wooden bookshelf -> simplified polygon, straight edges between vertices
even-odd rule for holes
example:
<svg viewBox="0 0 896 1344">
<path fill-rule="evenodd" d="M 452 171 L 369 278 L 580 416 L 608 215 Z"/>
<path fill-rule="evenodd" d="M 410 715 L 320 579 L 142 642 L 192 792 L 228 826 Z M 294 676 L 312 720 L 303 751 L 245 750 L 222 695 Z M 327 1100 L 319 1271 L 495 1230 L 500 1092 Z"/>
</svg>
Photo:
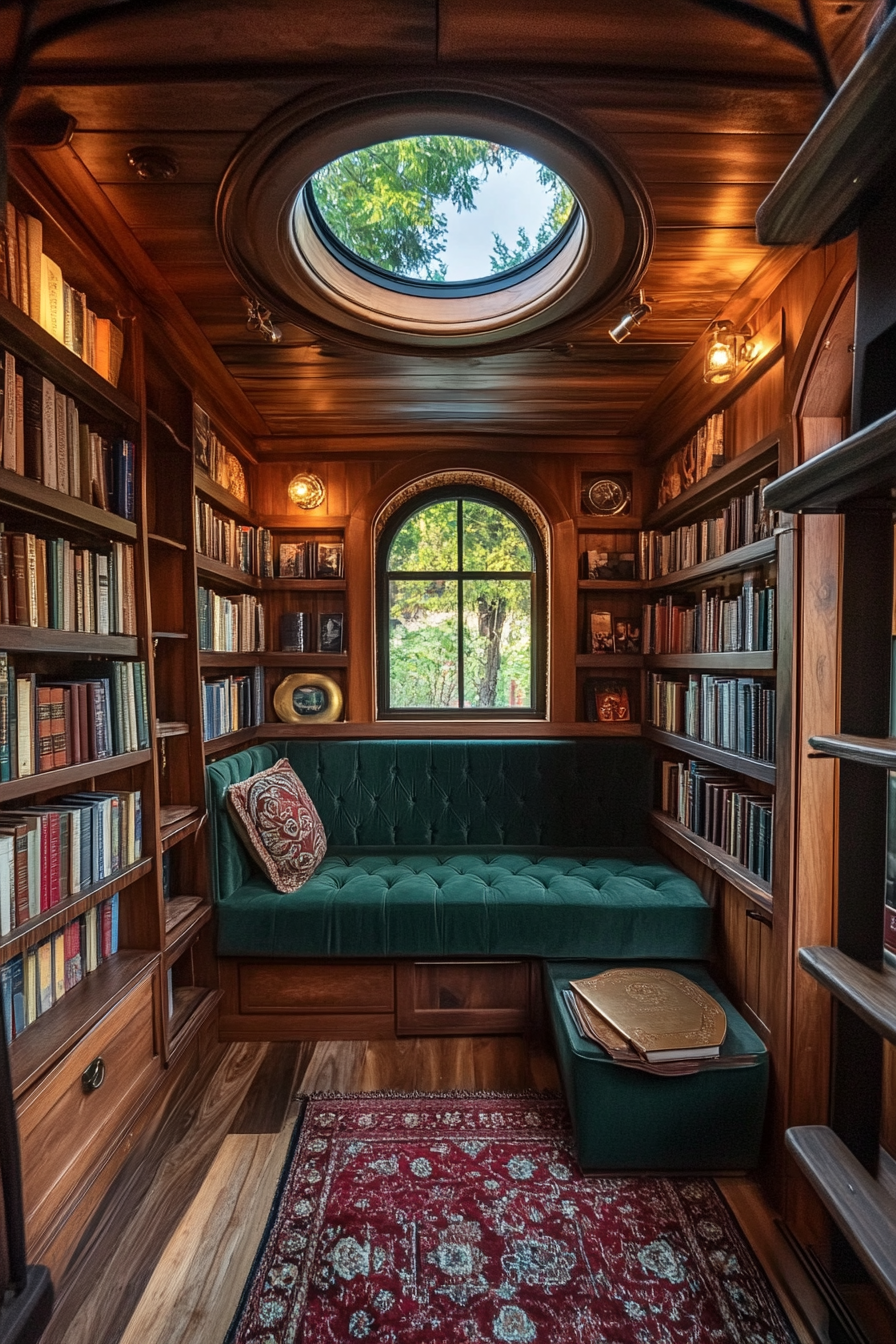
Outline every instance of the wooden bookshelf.
<svg viewBox="0 0 896 1344">
<path fill-rule="evenodd" d="M 753 759 L 681 734 L 667 732 L 646 723 L 643 728 L 644 737 L 664 747 L 728 769 L 740 776 L 774 785 L 776 777 L 776 768 L 773 764 Z"/>
<path fill-rule="evenodd" d="M 37 481 L 4 468 L 0 468 L 0 494 L 6 506 L 66 525 L 77 532 L 119 540 L 135 541 L 138 527 L 135 523 L 80 499 L 48 487 Z"/>
<path fill-rule="evenodd" d="M 237 587 L 260 591 L 262 584 L 260 577 L 197 552 L 195 557 L 196 571 L 201 579 L 211 579 Z"/>
<path fill-rule="evenodd" d="M 738 651 L 722 653 L 671 653 L 645 655 L 645 665 L 652 669 L 691 669 L 695 671 L 709 671 L 713 670 L 728 671 L 741 677 L 752 672 L 762 673 L 775 672 L 776 656 L 774 651 Z"/>
<path fill-rule="evenodd" d="M 711 578 L 736 573 L 771 562 L 776 558 L 777 543 L 775 537 L 771 536 L 757 541 L 696 565 L 653 578 L 647 582 L 651 590 L 693 586 Z"/>
<path fill-rule="evenodd" d="M 247 525 L 255 525 L 255 518 L 249 505 L 242 502 L 212 479 L 207 473 L 197 468 L 195 474 L 195 491 L 210 504 L 231 514 Z"/>
<path fill-rule="evenodd" d="M 121 659 L 136 658 L 139 650 L 139 642 L 136 636 L 109 635 L 13 625 L 0 625 L 0 648 L 9 653 L 21 652 L 50 653 L 66 657 L 93 655 L 108 659 Z"/>
<path fill-rule="evenodd" d="M 0 783 L 0 804 L 40 794 L 64 792 L 72 786 L 85 783 L 90 780 L 148 764 L 152 758 L 151 750 L 144 750 L 108 757 L 103 759 L 55 769 Z"/>
<path fill-rule="evenodd" d="M 731 498 L 743 492 L 744 488 L 769 472 L 773 473 L 777 466 L 780 435 L 775 433 L 765 437 L 746 451 L 727 461 L 724 465 L 709 472 L 707 476 L 650 514 L 645 521 L 645 529 L 662 530 L 675 527 L 725 507 Z"/>
<path fill-rule="evenodd" d="M 770 914 L 773 908 L 771 887 L 757 875 L 742 865 L 724 850 L 694 833 L 670 816 L 658 810 L 650 812 L 650 824 L 674 844 L 719 875 L 763 910 Z"/>
<path fill-rule="evenodd" d="M 28 947 L 62 928 L 69 922 L 114 894 L 127 888 L 151 872 L 153 865 L 152 858 L 141 858 L 138 862 L 121 869 L 101 882 L 86 887 L 50 909 L 17 926 L 8 934 L 0 938 L 0 954 L 5 962 L 22 952 Z"/>
</svg>

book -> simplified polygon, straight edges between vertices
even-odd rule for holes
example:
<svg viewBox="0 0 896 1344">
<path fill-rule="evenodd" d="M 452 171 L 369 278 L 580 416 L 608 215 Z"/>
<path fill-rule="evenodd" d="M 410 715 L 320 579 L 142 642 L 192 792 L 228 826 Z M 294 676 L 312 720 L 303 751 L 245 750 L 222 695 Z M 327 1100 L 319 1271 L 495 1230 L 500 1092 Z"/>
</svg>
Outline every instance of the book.
<svg viewBox="0 0 896 1344">
<path fill-rule="evenodd" d="M 706 991 L 684 976 L 665 968 L 624 966 L 613 968 L 582 980 L 572 981 L 570 987 L 598 1016 L 606 1022 L 647 1061 L 652 1063 L 714 1057 L 718 1055 L 727 1031 L 727 1019 L 723 1008 Z"/>
<path fill-rule="evenodd" d="M 2 465 L 6 470 L 18 471 L 17 442 L 17 374 L 15 357 L 6 350 L 3 354 L 3 392 L 2 415 Z"/>
<path fill-rule="evenodd" d="M 44 254 L 40 261 L 40 307 L 39 320 L 41 325 L 56 339 L 64 344 L 65 336 L 65 314 L 62 271 L 59 266 L 50 258 Z"/>
</svg>

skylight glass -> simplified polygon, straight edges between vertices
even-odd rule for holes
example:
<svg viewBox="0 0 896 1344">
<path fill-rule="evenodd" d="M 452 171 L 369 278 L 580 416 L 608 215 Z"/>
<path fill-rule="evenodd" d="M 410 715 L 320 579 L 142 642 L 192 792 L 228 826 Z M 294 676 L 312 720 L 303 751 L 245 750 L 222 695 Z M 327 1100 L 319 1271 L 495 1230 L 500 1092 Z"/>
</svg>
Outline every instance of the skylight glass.
<svg viewBox="0 0 896 1344">
<path fill-rule="evenodd" d="M 536 257 L 558 237 L 575 209 L 575 198 L 563 179 L 545 165 L 507 146 L 460 136 L 430 135 L 388 141 L 351 152 L 326 165 L 311 177 L 312 194 L 324 223 L 343 246 L 361 260 L 402 279 L 439 283 L 468 282 L 499 277 Z"/>
</svg>

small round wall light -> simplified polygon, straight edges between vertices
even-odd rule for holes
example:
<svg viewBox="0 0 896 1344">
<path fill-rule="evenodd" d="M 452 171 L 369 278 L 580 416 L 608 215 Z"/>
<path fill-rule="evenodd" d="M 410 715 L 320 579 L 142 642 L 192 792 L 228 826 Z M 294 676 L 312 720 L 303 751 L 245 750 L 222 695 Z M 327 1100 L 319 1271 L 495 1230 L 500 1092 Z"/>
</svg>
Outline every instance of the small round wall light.
<svg viewBox="0 0 896 1344">
<path fill-rule="evenodd" d="M 315 474 L 306 472 L 300 472 L 293 477 L 287 488 L 287 493 L 291 501 L 303 509 L 314 509 L 323 504 L 326 496 L 325 486 L 320 477 Z"/>
</svg>

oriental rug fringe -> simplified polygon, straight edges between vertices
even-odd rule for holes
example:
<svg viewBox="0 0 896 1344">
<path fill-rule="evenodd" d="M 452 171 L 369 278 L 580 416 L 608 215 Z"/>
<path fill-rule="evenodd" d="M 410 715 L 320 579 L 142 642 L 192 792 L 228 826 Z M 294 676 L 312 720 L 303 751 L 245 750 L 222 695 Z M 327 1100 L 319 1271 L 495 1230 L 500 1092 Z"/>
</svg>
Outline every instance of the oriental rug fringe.
<svg viewBox="0 0 896 1344">
<path fill-rule="evenodd" d="M 367 1093 L 308 1097 L 266 1232 L 226 1344 L 346 1344 L 359 1339 L 384 1344 L 736 1344 L 795 1344 L 786 1318 L 718 1189 L 710 1179 L 619 1176 L 584 1177 L 577 1167 L 566 1108 L 560 1100 L 535 1095 Z"/>
</svg>

